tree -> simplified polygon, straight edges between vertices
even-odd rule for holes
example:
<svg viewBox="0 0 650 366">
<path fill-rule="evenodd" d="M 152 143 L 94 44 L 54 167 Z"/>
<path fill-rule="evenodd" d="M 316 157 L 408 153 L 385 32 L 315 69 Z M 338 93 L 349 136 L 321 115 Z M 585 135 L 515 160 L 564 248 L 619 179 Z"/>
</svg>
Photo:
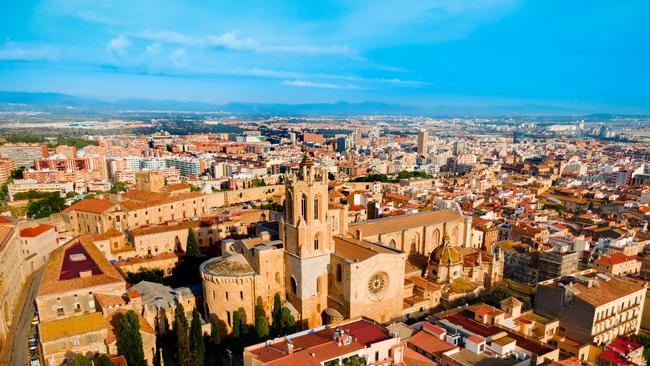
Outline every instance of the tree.
<svg viewBox="0 0 650 366">
<path fill-rule="evenodd" d="M 216 319 L 211 320 L 211 327 L 210 340 L 212 345 L 215 346 L 219 345 L 221 342 L 221 337 L 218 318 L 214 318 Z"/>
<path fill-rule="evenodd" d="M 196 238 L 194 233 L 192 229 L 190 228 L 189 227 L 188 232 L 186 251 L 186 256 L 191 257 L 199 257 L 200 253 Z"/>
<path fill-rule="evenodd" d="M 255 308 L 255 332 L 257 336 L 258 340 L 265 340 L 269 335 L 269 325 L 264 309 L 262 305 L 258 303 Z"/>
<path fill-rule="evenodd" d="M 282 305 L 280 294 L 277 291 L 274 296 L 274 302 L 272 312 L 272 327 L 271 331 L 273 336 L 276 336 L 280 334 L 281 327 L 280 324 Z"/>
<path fill-rule="evenodd" d="M 139 316 L 132 310 L 128 310 L 120 319 L 119 334 L 117 341 L 117 345 L 118 353 L 125 357 L 128 365 L 133 366 L 145 366 L 146 364 L 144 356 L 142 338 L 140 332 Z"/>
<path fill-rule="evenodd" d="M 79 354 L 75 354 L 75 355 L 72 361 L 72 365 L 75 366 L 92 366 L 92 362 L 89 360 L 83 355 Z"/>
<path fill-rule="evenodd" d="M 232 336 L 235 340 L 239 340 L 241 336 L 241 329 L 242 325 L 241 318 L 239 311 L 234 311 L 233 314 Z"/>
<path fill-rule="evenodd" d="M 113 362 L 110 359 L 107 355 L 103 354 L 98 359 L 98 361 L 97 366 L 114 366 Z"/>
<path fill-rule="evenodd" d="M 113 194 L 121 192 L 127 192 L 126 183 L 119 181 L 115 181 L 108 192 Z"/>
<path fill-rule="evenodd" d="M 204 362 L 205 352 L 205 346 L 201 326 L 201 321 L 199 313 L 195 307 L 192 314 L 192 320 L 191 322 L 189 339 L 191 356 L 192 356 L 193 365 L 203 366 Z"/>
<path fill-rule="evenodd" d="M 179 303 L 175 310 L 175 314 L 173 328 L 176 338 L 175 350 L 176 354 L 175 364 L 179 366 L 192 366 L 192 356 L 190 350 L 188 331 L 188 323 L 185 314 L 183 305 Z"/>
<path fill-rule="evenodd" d="M 295 333 L 296 329 L 296 322 L 289 308 L 283 306 L 281 311 L 280 324 L 281 334 L 284 335 Z"/>
<path fill-rule="evenodd" d="M 162 285 L 164 278 L 164 274 L 163 270 L 159 269 L 149 269 L 142 267 L 136 272 L 127 272 L 126 275 L 127 281 L 132 284 L 136 284 L 142 281 L 146 281 L 150 282 L 161 283 Z"/>
</svg>

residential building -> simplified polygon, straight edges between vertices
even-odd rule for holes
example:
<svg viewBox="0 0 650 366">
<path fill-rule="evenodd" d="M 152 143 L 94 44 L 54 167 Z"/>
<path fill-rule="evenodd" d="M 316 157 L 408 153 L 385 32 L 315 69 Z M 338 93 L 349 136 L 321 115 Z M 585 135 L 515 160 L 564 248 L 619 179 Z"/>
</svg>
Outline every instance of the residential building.
<svg viewBox="0 0 650 366">
<path fill-rule="evenodd" d="M 341 324 L 337 326 L 322 326 L 244 348 L 244 366 L 281 365 L 335 365 L 350 362 L 356 359 L 367 365 L 398 365 L 403 363 L 406 346 L 397 336 L 393 335 L 384 327 L 368 319 L 360 319 Z"/>
<path fill-rule="evenodd" d="M 539 282 L 535 298 L 535 311 L 543 316 L 560 319 L 560 325 L 559 334 L 568 336 L 580 342 L 592 342 L 597 345 L 605 344 L 619 336 L 636 334 L 640 328 L 647 288 L 647 282 L 601 274 L 593 270 L 585 270 L 571 275 Z"/>
</svg>

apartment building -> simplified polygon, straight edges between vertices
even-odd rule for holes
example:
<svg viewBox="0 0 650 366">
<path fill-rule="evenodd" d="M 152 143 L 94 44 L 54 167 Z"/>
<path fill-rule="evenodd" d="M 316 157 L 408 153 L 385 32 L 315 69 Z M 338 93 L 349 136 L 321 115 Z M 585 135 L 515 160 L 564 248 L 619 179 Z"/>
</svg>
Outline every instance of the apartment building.
<svg viewBox="0 0 650 366">
<path fill-rule="evenodd" d="M 575 273 L 571 276 L 566 276 L 545 281 L 538 284 L 535 300 L 535 311 L 544 316 L 560 320 L 559 334 L 567 336 L 579 342 L 587 343 L 592 342 L 597 345 L 602 345 L 618 337 L 637 333 L 640 327 L 647 289 L 647 282 L 620 277 L 605 275 L 591 269 Z"/>
<path fill-rule="evenodd" d="M 18 167 L 28 168 L 33 166 L 35 160 L 46 158 L 49 156 L 47 145 L 43 144 L 5 144 L 0 146 L 0 158 L 8 158 L 14 160 Z"/>
<path fill-rule="evenodd" d="M 26 276 L 34 272 L 46 263 L 50 253 L 58 246 L 58 235 L 56 227 L 48 224 L 40 224 L 33 226 L 24 228 L 19 232 L 22 256 L 24 258 L 23 269 Z"/>
<path fill-rule="evenodd" d="M 580 253 L 569 250 L 569 247 L 565 245 L 555 245 L 553 251 L 541 252 L 539 255 L 539 280 L 545 280 L 569 274 L 578 271 L 578 264 L 580 260 Z"/>
<path fill-rule="evenodd" d="M 11 176 L 12 171 L 16 169 L 17 167 L 16 161 L 12 159 L 6 158 L 0 158 L 0 184 L 3 184 L 7 182 Z"/>
<path fill-rule="evenodd" d="M 613 275 L 639 275 L 641 272 L 641 261 L 638 260 L 636 256 L 629 256 L 619 252 L 615 252 L 608 255 L 603 255 L 594 261 L 593 268 L 600 271 L 607 272 Z"/>
</svg>

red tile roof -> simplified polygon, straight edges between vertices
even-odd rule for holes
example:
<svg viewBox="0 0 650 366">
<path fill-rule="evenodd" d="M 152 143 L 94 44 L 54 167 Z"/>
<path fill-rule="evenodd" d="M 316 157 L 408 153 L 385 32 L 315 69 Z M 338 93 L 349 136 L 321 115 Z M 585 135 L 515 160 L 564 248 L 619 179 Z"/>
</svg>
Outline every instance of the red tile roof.
<svg viewBox="0 0 650 366">
<path fill-rule="evenodd" d="M 45 224 L 40 224 L 36 226 L 23 229 L 20 232 L 20 236 L 23 237 L 35 237 L 40 235 L 50 230 L 55 228 L 54 226 Z"/>
<path fill-rule="evenodd" d="M 604 265 L 614 265 L 624 263 L 630 261 L 636 260 L 636 256 L 628 256 L 622 253 L 613 253 L 609 255 L 605 255 L 600 257 L 596 260 L 596 263 Z"/>
<path fill-rule="evenodd" d="M 429 353 L 433 355 L 439 355 L 447 351 L 457 348 L 456 346 L 452 345 L 425 331 L 421 331 L 407 339 L 407 343 Z"/>
<path fill-rule="evenodd" d="M 103 199 L 83 199 L 64 210 L 68 212 L 75 211 L 79 211 L 95 213 L 102 213 L 108 210 L 116 205 L 116 203 Z"/>
</svg>

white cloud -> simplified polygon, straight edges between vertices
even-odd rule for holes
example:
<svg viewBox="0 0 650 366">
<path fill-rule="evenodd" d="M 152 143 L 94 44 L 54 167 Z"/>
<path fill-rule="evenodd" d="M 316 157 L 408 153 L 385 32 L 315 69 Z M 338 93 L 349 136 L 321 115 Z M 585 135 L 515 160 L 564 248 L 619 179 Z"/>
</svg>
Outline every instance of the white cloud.
<svg viewBox="0 0 650 366">
<path fill-rule="evenodd" d="M 92 11 L 83 10 L 79 11 L 74 14 L 79 18 L 83 20 L 91 23 L 95 23 L 107 25 L 115 25 L 124 24 L 121 21 L 107 17 Z"/>
<path fill-rule="evenodd" d="M 145 53 L 149 55 L 154 55 L 159 53 L 162 47 L 160 43 L 159 42 L 155 42 L 150 44 L 145 47 Z"/>
<path fill-rule="evenodd" d="M 170 56 L 171 59 L 174 63 L 179 64 L 184 63 L 187 54 L 187 50 L 184 48 L 178 48 L 173 51 Z"/>
<path fill-rule="evenodd" d="M 286 80 L 282 83 L 285 85 L 295 87 L 311 88 L 330 89 L 359 89 L 359 87 L 355 85 L 351 84 L 346 85 L 342 85 L 331 83 L 314 82 L 310 81 L 302 80 Z"/>
<path fill-rule="evenodd" d="M 241 37 L 236 29 L 219 35 L 197 36 L 192 37 L 178 32 L 170 31 L 147 31 L 135 33 L 131 36 L 138 38 L 159 42 L 173 43 L 188 46 L 200 47 L 221 48 L 230 50 L 249 51 L 260 53 L 275 54 L 329 55 L 342 55 L 355 56 L 354 52 L 347 46 L 333 45 L 328 45 L 324 46 L 309 44 L 278 45 L 266 44 L 261 43 L 250 37 Z"/>
<path fill-rule="evenodd" d="M 0 60 L 23 61 L 31 61 L 54 60 L 58 58 L 58 52 L 55 48 L 45 45 L 19 44 L 8 39 L 7 39 L 2 47 L 0 47 Z"/>
<path fill-rule="evenodd" d="M 127 37 L 123 35 L 119 35 L 119 36 L 110 40 L 107 45 L 108 50 L 117 53 L 124 53 L 126 50 L 131 44 L 131 42 Z"/>
</svg>

